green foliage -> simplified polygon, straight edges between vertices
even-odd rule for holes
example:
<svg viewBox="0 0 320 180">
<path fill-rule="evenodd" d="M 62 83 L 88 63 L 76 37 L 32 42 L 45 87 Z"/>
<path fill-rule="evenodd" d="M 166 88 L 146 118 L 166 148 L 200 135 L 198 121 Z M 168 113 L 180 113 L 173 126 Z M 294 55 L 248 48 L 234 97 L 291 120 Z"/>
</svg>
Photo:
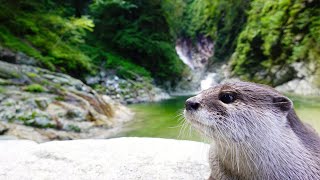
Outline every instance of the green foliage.
<svg viewBox="0 0 320 180">
<path fill-rule="evenodd" d="M 272 1 L 254 0 L 251 4 L 251 9 L 248 13 L 248 22 L 244 30 L 242 31 L 238 40 L 235 55 L 233 59 L 233 70 L 234 74 L 243 76 L 244 78 L 261 82 L 262 81 L 273 85 L 277 85 L 274 76 L 275 72 L 285 69 L 290 69 L 289 64 L 299 61 L 320 63 L 320 43 L 319 39 L 320 25 L 320 5 L 314 1 L 307 2 L 300 0 L 291 0 Z"/>
<path fill-rule="evenodd" d="M 3 93 L 7 92 L 6 91 L 5 88 L 0 86 L 0 94 Z"/>
<path fill-rule="evenodd" d="M 54 70 L 54 68 L 52 64 L 49 60 L 50 58 L 42 56 L 40 52 L 21 39 L 17 37 L 10 33 L 8 29 L 2 26 L 0 26 L 0 44 L 13 50 L 18 51 L 24 52 L 26 54 L 39 60 L 43 65 L 52 70 Z"/>
<path fill-rule="evenodd" d="M 176 1 L 168 0 L 163 0 L 161 6 L 162 4 L 163 13 L 169 26 L 170 30 L 170 32 L 175 39 L 179 38 L 182 34 L 186 34 L 186 27 L 188 23 L 186 20 L 188 18 L 184 18 L 187 16 L 187 9 L 189 5 L 188 4 L 186 0 L 174 0 Z"/>
<path fill-rule="evenodd" d="M 133 63 L 143 67 L 147 70 L 150 71 L 152 76 L 159 80 L 176 80 L 180 77 L 184 67 L 182 63 L 178 58 L 175 52 L 173 44 L 170 40 L 172 38 L 169 32 L 169 28 L 161 8 L 161 1 L 153 0 L 136 1 L 132 0 L 123 1 L 117 0 L 112 1 L 108 0 L 103 0 L 101 1 L 95 1 L 90 7 L 92 16 L 94 17 L 96 26 L 95 31 L 95 36 L 98 37 L 101 42 L 109 42 L 108 47 L 119 54 L 123 54 L 125 59 L 130 59 L 131 63 Z"/>
<path fill-rule="evenodd" d="M 209 37 L 215 42 L 215 52 L 213 60 L 223 61 L 229 58 L 235 49 L 236 44 L 236 40 L 246 21 L 246 11 L 249 9 L 250 1 L 248 0 L 181 0 L 175 1 L 165 0 L 163 3 L 163 8 L 172 33 L 174 37 L 189 37 L 196 39 L 197 36 L 202 35 Z"/>
<path fill-rule="evenodd" d="M 34 73 L 30 72 L 29 71 L 26 75 L 30 78 L 36 78 L 38 75 Z"/>
<path fill-rule="evenodd" d="M 33 0 L 29 1 L 16 0 L 18 1 L 7 1 L 0 4 L 0 8 L 3 10 L 0 14 L 0 19 L 2 19 L 0 30 L 0 43 L 7 47 L 17 51 L 21 51 L 39 60 L 43 66 L 52 70 L 56 69 L 63 72 L 67 72 L 73 75 L 80 76 L 82 72 L 88 72 L 92 70 L 90 59 L 87 55 L 81 52 L 77 46 L 80 44 L 85 42 L 86 33 L 92 31 L 94 26 L 93 21 L 87 16 L 83 16 L 79 18 L 65 16 L 63 11 L 61 9 L 65 10 L 68 8 L 63 8 L 57 3 L 43 0 L 37 1 Z"/>
<path fill-rule="evenodd" d="M 172 81 L 176 80 L 180 77 L 184 67 L 183 63 L 179 60 L 175 52 L 174 47 L 168 25 L 161 7 L 163 2 L 156 0 L 145 0 L 141 1 L 127 0 L 99 0 L 91 1 L 89 7 L 90 13 L 84 16 L 85 6 L 89 4 L 87 0 L 76 3 L 76 1 L 30 0 L 31 1 L 16 0 L 0 2 L 0 18 L 1 22 L 0 29 L 0 45 L 7 47 L 16 51 L 20 51 L 39 60 L 39 65 L 55 71 L 65 72 L 74 76 L 81 77 L 89 73 L 94 73 L 98 66 L 105 63 L 107 68 L 116 68 L 121 76 L 128 78 L 136 78 L 136 75 L 155 78 L 162 81 L 170 80 Z"/>
<path fill-rule="evenodd" d="M 139 65 L 134 64 L 127 59 L 124 58 L 116 55 L 114 54 L 107 54 L 106 60 L 107 59 L 105 66 L 108 69 L 116 69 L 119 76 L 123 78 L 134 79 L 136 79 L 142 76 L 142 77 L 151 78 L 150 72 L 149 72 L 142 67 L 138 66 Z"/>
<path fill-rule="evenodd" d="M 39 93 L 44 92 L 45 91 L 44 87 L 38 84 L 32 84 L 27 86 L 26 86 L 24 90 L 28 92 Z"/>
</svg>

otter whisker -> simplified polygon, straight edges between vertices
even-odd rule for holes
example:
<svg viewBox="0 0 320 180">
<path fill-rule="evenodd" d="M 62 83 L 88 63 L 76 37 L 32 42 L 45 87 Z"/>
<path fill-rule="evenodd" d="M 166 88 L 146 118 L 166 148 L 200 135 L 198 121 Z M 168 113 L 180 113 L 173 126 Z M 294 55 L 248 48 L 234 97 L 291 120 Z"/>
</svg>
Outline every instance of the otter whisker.
<svg viewBox="0 0 320 180">
<path fill-rule="evenodd" d="M 184 132 L 185 127 L 187 123 L 187 121 L 182 121 L 182 127 L 181 127 L 178 135 L 178 139 L 182 139 L 182 136 L 181 136 Z"/>
<path fill-rule="evenodd" d="M 215 140 L 211 147 L 210 153 L 211 177 L 215 177 L 218 179 L 288 179 L 288 177 L 295 177 L 292 179 L 320 179 L 320 148 L 320 137 L 303 124 L 296 115 L 294 111 L 292 101 L 286 97 L 268 87 L 251 83 L 241 82 L 223 84 L 204 91 L 198 95 L 187 100 L 185 112 L 185 116 L 189 123 L 203 134 Z M 192 129 L 188 129 L 190 134 Z"/>
</svg>

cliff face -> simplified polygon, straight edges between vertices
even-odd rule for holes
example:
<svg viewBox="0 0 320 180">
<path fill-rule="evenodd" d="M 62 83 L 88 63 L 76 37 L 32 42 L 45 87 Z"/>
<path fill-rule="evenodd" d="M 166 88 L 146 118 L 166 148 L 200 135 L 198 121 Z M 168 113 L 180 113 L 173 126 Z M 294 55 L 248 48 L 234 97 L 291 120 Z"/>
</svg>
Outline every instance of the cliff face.
<svg viewBox="0 0 320 180">
<path fill-rule="evenodd" d="M 52 72 L 44 69 L 28 65 L 13 64 L 23 57 L 18 54 L 11 54 L 10 58 L 2 52 L 2 58 L 13 63 L 0 61 L 0 133 L 2 138 L 17 138 L 34 140 L 40 142 L 52 140 L 75 139 L 84 138 L 107 137 L 110 133 L 109 128 L 115 126 L 121 122 L 131 120 L 132 114 L 128 109 L 112 100 L 107 96 L 101 95 L 79 80 L 71 77 L 65 74 Z M 32 63 L 32 59 L 22 61 Z M 28 58 L 26 55 L 22 58 Z"/>
<path fill-rule="evenodd" d="M 187 77 L 181 80 L 178 84 L 175 91 L 179 93 L 184 93 L 193 92 L 201 90 L 200 87 L 200 82 L 204 77 L 206 73 L 208 67 L 210 63 L 210 59 L 214 54 L 214 42 L 208 37 L 202 35 L 193 40 L 190 38 L 179 38 L 176 42 L 176 51 L 180 58 L 188 67 L 188 73 Z"/>
</svg>

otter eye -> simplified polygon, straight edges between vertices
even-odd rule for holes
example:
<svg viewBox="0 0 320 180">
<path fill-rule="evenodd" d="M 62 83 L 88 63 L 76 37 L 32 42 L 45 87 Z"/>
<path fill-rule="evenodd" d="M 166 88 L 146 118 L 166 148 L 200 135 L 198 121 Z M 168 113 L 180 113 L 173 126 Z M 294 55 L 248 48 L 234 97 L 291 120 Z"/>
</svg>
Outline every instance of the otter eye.
<svg viewBox="0 0 320 180">
<path fill-rule="evenodd" d="M 231 92 L 226 92 L 228 93 L 223 93 L 219 96 L 219 100 L 226 104 L 229 104 L 235 101 L 236 100 L 236 96 L 235 94 Z"/>
</svg>

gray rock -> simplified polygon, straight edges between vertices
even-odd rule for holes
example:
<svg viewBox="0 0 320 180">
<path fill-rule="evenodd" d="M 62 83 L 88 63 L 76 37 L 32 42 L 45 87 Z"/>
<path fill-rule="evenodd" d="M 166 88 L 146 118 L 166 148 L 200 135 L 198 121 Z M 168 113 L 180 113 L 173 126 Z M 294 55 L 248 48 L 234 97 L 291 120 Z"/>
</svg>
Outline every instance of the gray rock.
<svg viewBox="0 0 320 180">
<path fill-rule="evenodd" d="M 32 125 L 32 126 L 39 127 L 47 128 L 49 127 L 53 128 L 57 125 L 48 117 L 44 116 L 39 116 L 41 117 L 36 117 L 33 119 L 28 120 L 27 123 L 33 124 Z"/>
<path fill-rule="evenodd" d="M 34 58 L 30 57 L 25 54 L 21 52 L 18 52 L 16 53 L 6 48 L 4 48 L 0 47 L 0 60 L 2 60 L 11 63 L 18 64 L 35 65 L 37 64 L 37 62 Z"/>
<path fill-rule="evenodd" d="M 317 86 L 315 82 L 318 75 L 316 74 L 317 68 L 317 66 L 313 63 L 311 63 L 307 64 L 302 62 L 292 63 L 291 65 L 297 73 L 297 78 L 294 79 L 280 85 L 276 87 L 277 90 L 286 93 L 286 92 L 298 94 L 303 95 L 312 95 L 319 96 L 320 94 L 320 87 Z"/>
<path fill-rule="evenodd" d="M 30 141 L 18 141 L 14 140 L 0 141 L 0 179 L 18 179 L 22 180 L 27 179 L 45 179 L 49 180 L 54 179 L 96 179 L 121 180 L 119 179 L 134 180 L 138 179 L 145 180 L 155 179 L 176 180 L 196 180 L 207 179 L 209 176 L 209 168 L 207 156 L 209 145 L 198 142 L 153 138 L 116 138 L 118 139 L 98 140 L 64 141 L 56 141 L 40 144 Z"/>
<path fill-rule="evenodd" d="M 99 76 L 95 76 L 93 77 L 86 77 L 85 80 L 87 84 L 91 85 L 98 84 L 100 81 L 101 80 Z"/>
<path fill-rule="evenodd" d="M 83 112 L 78 109 L 69 109 L 66 114 L 67 118 L 72 119 L 78 119 L 82 117 L 84 117 L 84 116 Z"/>
<path fill-rule="evenodd" d="M 35 99 L 35 102 L 40 109 L 43 110 L 45 110 L 48 106 L 50 102 L 51 104 L 51 100 L 48 98 L 41 97 L 43 98 L 39 98 Z"/>
<path fill-rule="evenodd" d="M 313 84 L 310 80 L 306 79 L 295 79 L 286 83 L 276 87 L 276 90 L 286 93 L 291 93 L 303 95 L 311 95 L 320 96 L 320 89 L 314 85 Z"/>
<path fill-rule="evenodd" d="M 23 79 L 32 73 L 37 74 L 37 78 L 29 78 L 30 82 L 22 84 L 2 84 L 0 88 L 5 89 L 5 93 L 0 93 L 0 125 L 4 124 L 6 128 L 5 131 L 0 129 L 7 136 L 12 136 L 21 139 L 30 139 L 38 142 L 42 142 L 52 140 L 79 139 L 91 137 L 99 137 L 106 138 L 110 136 L 110 127 L 133 118 L 128 115 L 121 116 L 121 113 L 127 114 L 128 109 L 119 104 L 115 105 L 107 101 L 103 100 L 102 96 L 80 81 L 64 74 L 52 72 L 41 68 L 24 65 L 9 64 L 0 60 L 0 76 L 4 80 L 10 82 L 14 79 Z M 41 84 L 47 91 L 40 93 L 26 92 L 24 86 L 30 84 Z"/>
<path fill-rule="evenodd" d="M 56 76 L 49 74 L 44 74 L 41 76 L 49 80 L 52 80 L 56 78 Z"/>
</svg>

